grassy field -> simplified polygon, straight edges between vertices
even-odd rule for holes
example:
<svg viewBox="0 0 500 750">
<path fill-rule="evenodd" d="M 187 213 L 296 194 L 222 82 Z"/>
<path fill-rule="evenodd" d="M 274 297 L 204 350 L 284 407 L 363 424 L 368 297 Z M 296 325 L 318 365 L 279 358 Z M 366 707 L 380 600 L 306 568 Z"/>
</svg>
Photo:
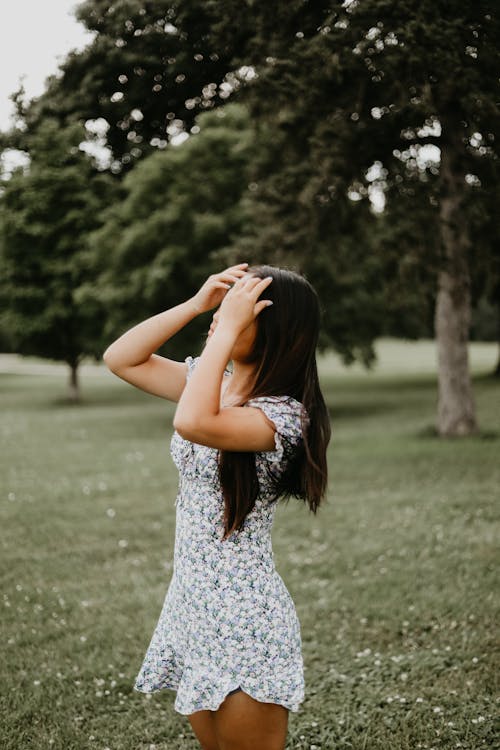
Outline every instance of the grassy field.
<svg viewBox="0 0 500 750">
<path fill-rule="evenodd" d="M 495 594 L 497 507 L 500 472 L 500 383 L 487 375 L 496 359 L 493 345 L 471 346 L 475 393 L 482 432 L 479 437 L 444 441 L 433 436 L 436 401 L 433 343 L 411 344 L 383 340 L 379 345 L 380 363 L 373 373 L 344 369 L 333 356 L 321 361 L 321 379 L 332 413 L 333 437 L 330 447 L 330 495 L 316 517 L 295 501 L 278 508 L 273 531 L 276 565 L 294 599 L 301 623 L 307 695 L 298 714 L 290 714 L 287 750 L 418 750 L 493 748 L 496 704 L 498 598 Z M 145 696 L 131 690 L 159 614 L 172 571 L 177 476 L 168 451 L 174 405 L 135 390 L 100 367 L 87 366 L 82 379 L 83 402 L 71 407 L 65 403 L 66 370 L 4 355 L 0 356 L 2 489 L 0 496 L 2 603 L 1 705 L 0 744 L 1 749 L 192 750 L 199 748 L 186 718 L 173 711 L 174 691 Z"/>
</svg>

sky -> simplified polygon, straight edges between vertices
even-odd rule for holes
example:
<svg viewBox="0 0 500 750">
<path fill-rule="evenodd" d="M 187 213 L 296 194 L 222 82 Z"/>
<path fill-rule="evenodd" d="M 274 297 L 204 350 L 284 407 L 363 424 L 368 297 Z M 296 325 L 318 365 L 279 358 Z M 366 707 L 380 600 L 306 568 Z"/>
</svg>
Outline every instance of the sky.
<svg viewBox="0 0 500 750">
<path fill-rule="evenodd" d="M 28 98 L 40 95 L 43 91 L 46 77 L 56 72 L 59 64 L 70 50 L 83 48 L 93 37 L 72 15 L 72 10 L 80 3 L 76 0 L 10 0 L 2 2 L 0 30 L 0 130 L 6 130 L 10 127 L 13 107 L 9 97 L 19 86 L 21 77 L 24 76 L 24 84 Z"/>
</svg>

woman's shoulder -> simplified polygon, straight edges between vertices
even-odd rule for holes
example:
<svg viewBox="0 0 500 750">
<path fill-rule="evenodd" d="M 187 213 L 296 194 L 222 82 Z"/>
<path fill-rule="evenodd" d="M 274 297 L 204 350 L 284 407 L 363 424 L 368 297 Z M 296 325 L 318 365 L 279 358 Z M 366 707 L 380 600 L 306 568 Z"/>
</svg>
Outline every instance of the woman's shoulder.
<svg viewBox="0 0 500 750">
<path fill-rule="evenodd" d="M 307 415 L 307 411 L 303 403 L 290 395 L 282 394 L 280 395 L 266 395 L 253 397 L 246 402 L 246 405 L 261 404 L 268 404 L 279 410 L 285 410 L 294 413 Z"/>
<path fill-rule="evenodd" d="M 281 437 L 290 443 L 296 444 L 301 441 L 310 421 L 308 414 L 302 402 L 291 396 L 287 395 L 268 395 L 264 396 L 258 396 L 250 399 L 246 402 L 246 406 L 248 406 L 261 409 L 268 419 L 272 421 L 276 429 L 276 435 Z"/>
</svg>

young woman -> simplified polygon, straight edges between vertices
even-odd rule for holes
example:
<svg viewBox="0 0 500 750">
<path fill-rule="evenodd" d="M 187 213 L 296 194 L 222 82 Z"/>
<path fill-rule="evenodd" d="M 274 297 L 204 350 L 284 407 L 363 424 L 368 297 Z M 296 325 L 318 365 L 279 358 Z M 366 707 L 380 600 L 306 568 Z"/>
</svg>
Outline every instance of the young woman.
<svg viewBox="0 0 500 750">
<path fill-rule="evenodd" d="M 109 346 L 102 357 L 112 373 L 150 393 L 177 402 L 170 452 L 181 476 L 176 503 L 174 570 L 161 613 L 133 689 L 147 693 L 169 688 L 177 691 L 174 709 L 187 716 L 203 750 L 284 750 L 289 711 L 297 711 L 305 696 L 300 626 L 293 601 L 274 564 L 270 533 L 278 498 L 302 498 L 315 513 L 325 494 L 327 482 L 326 450 L 330 437 L 330 422 L 318 381 L 316 357 L 320 312 L 316 293 L 304 277 L 290 270 L 242 263 L 211 276 L 191 299 L 136 325 Z M 157 356 L 154 352 L 194 317 L 217 307 L 201 356 L 180 362 Z M 231 359 L 232 371 L 225 369 Z"/>
</svg>

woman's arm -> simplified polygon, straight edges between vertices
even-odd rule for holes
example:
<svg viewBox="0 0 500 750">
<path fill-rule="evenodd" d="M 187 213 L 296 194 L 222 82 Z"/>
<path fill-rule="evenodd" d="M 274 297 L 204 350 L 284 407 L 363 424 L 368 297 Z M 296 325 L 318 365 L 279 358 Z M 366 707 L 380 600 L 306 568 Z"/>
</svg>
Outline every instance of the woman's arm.
<svg viewBox="0 0 500 750">
<path fill-rule="evenodd" d="M 218 305 L 229 288 L 229 282 L 234 282 L 246 272 L 242 269 L 248 264 L 240 264 L 229 268 L 221 273 L 212 275 L 191 299 L 143 321 L 124 333 L 107 348 L 103 355 L 103 359 L 109 369 L 120 378 L 147 392 L 172 401 L 178 401 L 186 382 L 187 366 L 185 362 L 178 362 L 153 353 L 194 318 Z"/>
<path fill-rule="evenodd" d="M 221 305 L 219 323 L 206 344 L 195 368 L 181 395 L 174 418 L 174 427 L 184 439 L 211 447 L 236 451 L 266 451 L 275 449 L 274 426 L 259 408 L 243 407 L 231 407 L 220 409 L 220 391 L 224 370 L 238 336 L 268 304 L 268 300 L 257 302 L 259 296 L 272 280 L 252 277 L 238 280 Z"/>
</svg>

